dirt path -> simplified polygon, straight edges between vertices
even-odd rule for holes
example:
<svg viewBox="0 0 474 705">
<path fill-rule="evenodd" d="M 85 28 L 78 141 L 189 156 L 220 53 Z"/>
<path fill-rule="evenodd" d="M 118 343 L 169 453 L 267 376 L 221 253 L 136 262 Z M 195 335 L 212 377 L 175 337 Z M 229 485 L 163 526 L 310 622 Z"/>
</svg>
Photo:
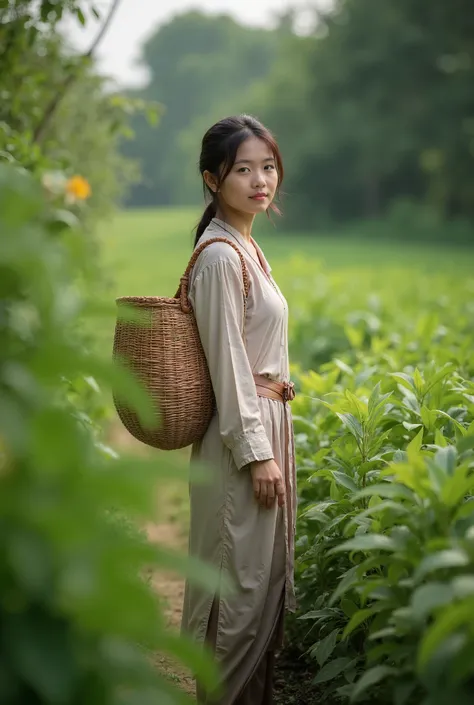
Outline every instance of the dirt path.
<svg viewBox="0 0 474 705">
<path fill-rule="evenodd" d="M 184 582 L 183 578 L 172 573 L 156 572 L 152 579 L 152 584 L 155 590 L 165 602 L 165 614 L 168 626 L 174 630 L 179 630 L 181 618 L 184 592 Z M 156 525 L 150 524 L 146 530 L 151 541 L 182 550 L 184 549 L 182 533 L 176 523 L 166 523 Z M 190 694 L 195 695 L 194 682 L 189 673 L 180 665 L 165 657 L 159 655 L 155 658 L 157 666 L 171 679 L 177 682 L 184 691 Z"/>
<path fill-rule="evenodd" d="M 183 516 L 186 512 L 185 502 L 187 489 L 181 486 L 167 491 L 160 487 L 157 491 L 157 500 L 164 509 L 161 513 L 160 523 L 149 523 L 146 528 L 150 541 L 182 551 L 186 551 L 186 528 L 183 521 Z M 164 611 L 168 626 L 172 629 L 178 631 L 180 627 L 184 589 L 184 580 L 182 576 L 170 572 L 156 571 L 151 579 L 153 587 L 164 602 Z M 111 446 L 119 451 L 127 451 L 142 457 L 150 454 L 150 450 L 145 446 L 134 439 L 118 422 L 108 430 L 107 439 Z M 166 657 L 157 654 L 156 659 L 157 667 L 180 686 L 187 694 L 195 695 L 195 689 L 194 682 L 189 673 L 179 664 Z"/>
</svg>

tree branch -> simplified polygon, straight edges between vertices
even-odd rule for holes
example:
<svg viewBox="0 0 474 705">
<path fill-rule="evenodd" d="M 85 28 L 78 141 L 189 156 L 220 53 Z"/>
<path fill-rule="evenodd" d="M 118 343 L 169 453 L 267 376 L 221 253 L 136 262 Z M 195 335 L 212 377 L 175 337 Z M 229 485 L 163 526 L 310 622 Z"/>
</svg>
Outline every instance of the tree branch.
<svg viewBox="0 0 474 705">
<path fill-rule="evenodd" d="M 34 133 L 33 142 L 39 144 L 42 140 L 51 120 L 66 92 L 69 87 L 78 77 L 78 71 L 69 74 L 66 78 L 54 97 L 51 100 L 45 111 L 41 120 Z M 89 49 L 81 58 L 80 62 L 81 64 L 92 56 L 109 27 L 114 16 L 120 4 L 121 0 L 113 0 L 107 16 L 98 34 Z"/>
</svg>

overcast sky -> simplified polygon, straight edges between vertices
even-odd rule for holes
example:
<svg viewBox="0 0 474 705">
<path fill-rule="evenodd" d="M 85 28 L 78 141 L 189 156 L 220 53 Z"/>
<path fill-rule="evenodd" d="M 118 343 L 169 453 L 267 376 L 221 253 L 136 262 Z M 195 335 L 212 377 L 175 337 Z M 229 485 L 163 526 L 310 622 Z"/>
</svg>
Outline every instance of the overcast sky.
<svg viewBox="0 0 474 705">
<path fill-rule="evenodd" d="M 119 8 L 107 33 L 102 40 L 96 55 L 101 72 L 113 77 L 121 84 L 142 83 L 146 75 L 135 65 L 140 45 L 147 36 L 155 30 L 158 25 L 169 20 L 172 16 L 190 9 L 197 9 L 212 13 L 228 13 L 243 23 L 256 26 L 272 26 L 275 15 L 291 6 L 307 6 L 309 0 L 121 0 Z M 68 25 L 67 32 L 73 45 L 82 50 L 88 48 L 99 28 L 97 22 L 89 21 L 84 29 Z M 96 0 L 95 5 L 105 14 L 112 0 Z"/>
</svg>

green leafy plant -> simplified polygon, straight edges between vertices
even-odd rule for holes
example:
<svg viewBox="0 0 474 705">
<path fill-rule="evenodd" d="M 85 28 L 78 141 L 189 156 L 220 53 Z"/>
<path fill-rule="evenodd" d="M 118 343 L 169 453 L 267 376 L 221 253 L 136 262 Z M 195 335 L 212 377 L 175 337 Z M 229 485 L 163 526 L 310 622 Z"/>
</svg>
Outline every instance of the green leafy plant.
<svg viewBox="0 0 474 705">
<path fill-rule="evenodd" d="M 22 170 L 0 164 L 0 456 L 0 702 L 14 705 L 33 703 L 46 705 L 184 703 L 190 700 L 153 665 L 153 652 L 166 653 L 182 661 L 211 686 L 216 676 L 207 659 L 190 642 L 167 630 L 162 605 L 146 580 L 147 570 L 157 567 L 177 569 L 194 577 L 206 590 L 216 586 L 212 572 L 187 562 L 185 557 L 147 542 L 140 528 L 152 515 L 157 476 L 175 475 L 179 469 L 163 461 L 121 457 L 102 443 L 98 425 L 101 390 L 113 385 L 141 408 L 145 421 L 150 411 L 146 395 L 124 374 L 90 354 L 82 343 L 78 330 L 87 304 L 77 283 L 87 276 L 87 250 L 80 247 L 84 234 L 69 218 L 58 219 L 55 207 L 48 203 L 37 180 Z"/>
<path fill-rule="evenodd" d="M 446 297 L 436 316 L 426 312 L 434 306 L 433 292 L 417 283 L 417 290 L 423 293 L 424 305 L 415 296 L 410 304 L 418 309 L 411 319 L 409 303 L 395 307 L 379 305 L 377 326 L 371 323 L 372 333 L 365 326 L 369 317 L 362 309 L 356 318 L 346 297 L 328 299 L 335 322 L 342 324 L 348 310 L 353 322 L 345 325 L 347 338 L 341 356 L 319 366 L 318 372 L 297 373 L 299 392 L 293 406 L 297 448 L 299 497 L 297 581 L 300 613 L 291 626 L 291 638 L 314 664 L 314 684 L 327 698 L 404 705 L 440 705 L 451 699 L 469 703 L 473 674 L 468 654 L 472 646 L 471 592 L 473 574 L 474 389 L 472 360 L 466 353 L 473 341 L 462 312 L 469 307 L 467 292 L 463 303 L 462 290 L 469 282 L 457 283 L 460 298 Z M 449 331 L 441 323 L 458 305 L 457 318 L 451 317 Z M 398 323 L 405 318 L 404 331 Z"/>
</svg>

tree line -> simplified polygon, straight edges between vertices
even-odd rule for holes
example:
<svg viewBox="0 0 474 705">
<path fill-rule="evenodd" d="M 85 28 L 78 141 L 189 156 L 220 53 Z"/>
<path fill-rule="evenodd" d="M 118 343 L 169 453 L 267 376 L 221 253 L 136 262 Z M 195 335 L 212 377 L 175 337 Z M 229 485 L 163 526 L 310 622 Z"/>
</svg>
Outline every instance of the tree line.
<svg viewBox="0 0 474 705">
<path fill-rule="evenodd" d="M 338 0 L 327 13 L 319 12 L 313 33 L 302 37 L 294 32 L 294 13 L 286 13 L 273 31 L 242 26 L 228 16 L 208 16 L 195 11 L 179 15 L 158 29 L 143 47 L 142 62 L 151 70 L 149 85 L 129 95 L 162 103 L 164 113 L 157 131 L 140 115 L 132 121 L 136 139 L 123 145 L 124 154 L 141 164 L 141 180 L 133 186 L 126 203 L 130 206 L 178 205 L 198 202 L 201 196 L 197 168 L 200 140 L 207 126 L 228 113 L 252 112 L 276 132 L 285 158 L 286 211 L 294 226 L 304 228 L 323 223 L 382 217 L 396 213 L 426 213 L 433 221 L 474 218 L 474 15 L 469 0 L 434 0 L 428 5 L 420 0 Z"/>
</svg>

